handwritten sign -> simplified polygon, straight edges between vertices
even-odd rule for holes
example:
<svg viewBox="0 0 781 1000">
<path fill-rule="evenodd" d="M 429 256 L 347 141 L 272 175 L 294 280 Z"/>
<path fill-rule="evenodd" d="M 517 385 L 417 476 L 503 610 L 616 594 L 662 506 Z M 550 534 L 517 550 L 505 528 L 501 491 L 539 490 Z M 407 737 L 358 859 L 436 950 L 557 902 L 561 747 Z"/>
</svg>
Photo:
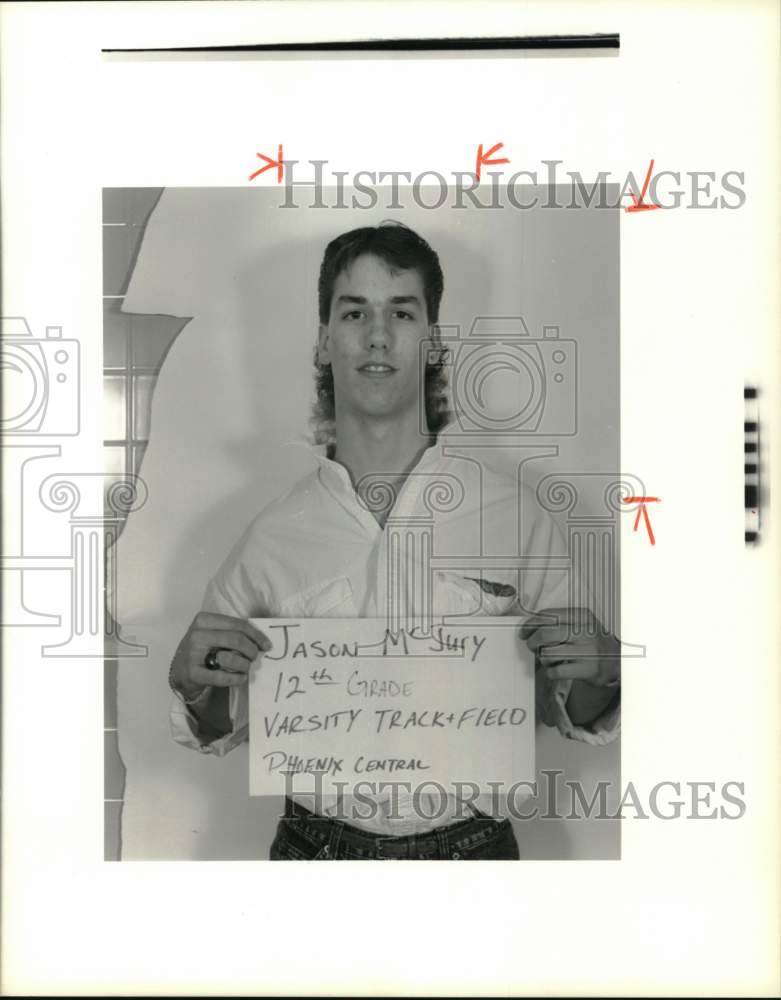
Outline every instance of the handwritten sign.
<svg viewBox="0 0 781 1000">
<path fill-rule="evenodd" d="M 413 782 L 434 781 L 449 789 L 456 782 L 473 782 L 489 793 L 491 783 L 534 779 L 534 659 L 517 634 L 521 619 L 476 617 L 434 626 L 426 635 L 419 629 L 390 631 L 380 619 L 348 619 L 256 620 L 252 623 L 272 639 L 273 647 L 252 672 L 249 688 L 250 757 L 250 795 L 267 795 L 312 790 L 318 772 L 323 793 L 351 794 L 350 789 L 358 781 Z"/>
</svg>

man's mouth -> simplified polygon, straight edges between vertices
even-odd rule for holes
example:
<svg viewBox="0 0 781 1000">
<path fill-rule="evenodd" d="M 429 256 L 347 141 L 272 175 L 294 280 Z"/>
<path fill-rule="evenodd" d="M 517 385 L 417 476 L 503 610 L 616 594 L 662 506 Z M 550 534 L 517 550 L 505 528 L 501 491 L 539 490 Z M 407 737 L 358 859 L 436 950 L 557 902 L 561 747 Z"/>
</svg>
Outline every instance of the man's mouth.
<svg viewBox="0 0 781 1000">
<path fill-rule="evenodd" d="M 382 363 L 373 363 L 375 362 L 362 365 L 357 370 L 363 373 L 374 376 L 387 376 L 396 372 L 396 368 L 388 364 Z"/>
</svg>

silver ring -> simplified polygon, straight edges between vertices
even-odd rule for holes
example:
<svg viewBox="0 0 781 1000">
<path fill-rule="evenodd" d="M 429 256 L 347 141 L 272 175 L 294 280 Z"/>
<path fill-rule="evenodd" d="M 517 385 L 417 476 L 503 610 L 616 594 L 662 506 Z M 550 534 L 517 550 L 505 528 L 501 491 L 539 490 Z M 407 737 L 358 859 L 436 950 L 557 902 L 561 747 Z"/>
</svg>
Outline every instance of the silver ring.
<svg viewBox="0 0 781 1000">
<path fill-rule="evenodd" d="M 217 657 L 221 647 L 212 647 L 207 654 L 204 660 L 204 667 L 207 669 L 212 671 L 221 669 Z"/>
</svg>

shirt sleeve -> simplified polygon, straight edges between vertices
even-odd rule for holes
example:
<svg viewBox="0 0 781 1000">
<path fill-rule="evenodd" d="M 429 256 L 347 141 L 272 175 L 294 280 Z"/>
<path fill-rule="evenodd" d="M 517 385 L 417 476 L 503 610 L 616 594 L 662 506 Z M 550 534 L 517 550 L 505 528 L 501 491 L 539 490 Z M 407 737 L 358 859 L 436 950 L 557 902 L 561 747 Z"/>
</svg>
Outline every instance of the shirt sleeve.
<svg viewBox="0 0 781 1000">
<path fill-rule="evenodd" d="M 196 715 L 178 694 L 174 693 L 171 704 L 169 716 L 172 736 L 177 743 L 205 754 L 213 754 L 223 756 L 248 738 L 248 702 L 246 685 L 229 689 L 229 709 L 231 724 L 231 729 L 227 734 L 215 739 L 203 730 Z"/>
<path fill-rule="evenodd" d="M 225 735 L 217 736 L 207 731 L 191 708 L 186 705 L 182 696 L 174 692 L 169 712 L 172 737 L 177 743 L 205 754 L 223 756 L 247 739 L 249 734 L 248 711 L 248 689 L 246 683 L 229 689 L 229 714 L 231 728 Z M 202 611 L 224 614 L 239 618 L 258 617 L 257 610 L 260 605 L 257 590 L 247 573 L 242 553 L 243 538 L 207 586 L 201 607 Z"/>
<path fill-rule="evenodd" d="M 605 745 L 614 741 L 620 734 L 620 687 L 616 689 L 615 697 L 599 716 L 586 725 L 575 725 L 567 712 L 567 703 L 573 684 L 573 680 L 550 680 L 543 669 L 537 669 L 535 677 L 535 695 L 537 718 L 547 726 L 557 728 L 564 737 L 592 745 Z M 588 607 L 595 613 L 592 598 L 583 581 L 582 566 L 573 566 L 569 569 L 552 566 L 522 573 L 524 610 L 541 612 L 551 608 L 569 607 L 576 592 L 580 595 L 576 602 Z M 541 510 L 526 541 L 528 554 L 566 554 L 566 544 L 557 524 L 551 516 Z M 578 590 L 571 587 L 571 573 L 578 574 Z"/>
<path fill-rule="evenodd" d="M 600 715 L 588 725 L 575 725 L 568 715 L 566 704 L 572 687 L 572 680 L 549 681 L 543 670 L 538 670 L 536 674 L 536 687 L 535 694 L 537 713 L 537 718 L 550 727 L 556 727 L 564 737 L 592 745 L 605 745 L 614 741 L 620 735 L 620 689 L 616 689 L 617 693 L 614 699 Z"/>
</svg>

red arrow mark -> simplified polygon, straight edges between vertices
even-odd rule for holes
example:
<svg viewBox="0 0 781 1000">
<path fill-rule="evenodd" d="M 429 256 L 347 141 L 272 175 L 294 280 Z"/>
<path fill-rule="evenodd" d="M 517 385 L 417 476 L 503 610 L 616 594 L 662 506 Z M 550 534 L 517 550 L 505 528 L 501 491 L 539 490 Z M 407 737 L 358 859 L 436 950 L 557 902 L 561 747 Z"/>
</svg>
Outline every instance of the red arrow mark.
<svg viewBox="0 0 781 1000">
<path fill-rule="evenodd" d="M 507 158 L 489 159 L 493 154 L 497 152 L 503 147 L 503 143 L 499 142 L 492 147 L 484 154 L 482 142 L 478 147 L 476 162 L 476 174 L 478 182 L 481 177 L 481 171 L 482 165 L 493 165 L 506 164 L 511 161 Z"/>
<path fill-rule="evenodd" d="M 639 503 L 640 507 L 638 509 L 636 518 L 633 529 L 636 532 L 639 526 L 641 516 L 643 517 L 648 533 L 651 545 L 655 546 L 655 539 L 646 506 L 646 503 L 655 502 L 661 502 L 661 498 L 648 496 L 631 496 L 622 499 L 624 503 Z"/>
<path fill-rule="evenodd" d="M 632 198 L 633 204 L 625 208 L 625 212 L 632 212 L 647 211 L 661 208 L 663 206 L 653 203 L 644 203 L 644 199 L 651 179 L 654 163 L 652 158 L 639 199 L 635 196 L 634 192 L 630 192 Z"/>
<path fill-rule="evenodd" d="M 250 182 L 268 170 L 277 167 L 277 182 L 281 183 L 283 179 L 284 164 L 283 157 L 283 147 L 281 142 L 278 147 L 277 159 L 273 159 L 262 153 L 256 153 L 257 158 L 265 161 L 266 165 L 253 173 L 249 177 Z"/>
</svg>

